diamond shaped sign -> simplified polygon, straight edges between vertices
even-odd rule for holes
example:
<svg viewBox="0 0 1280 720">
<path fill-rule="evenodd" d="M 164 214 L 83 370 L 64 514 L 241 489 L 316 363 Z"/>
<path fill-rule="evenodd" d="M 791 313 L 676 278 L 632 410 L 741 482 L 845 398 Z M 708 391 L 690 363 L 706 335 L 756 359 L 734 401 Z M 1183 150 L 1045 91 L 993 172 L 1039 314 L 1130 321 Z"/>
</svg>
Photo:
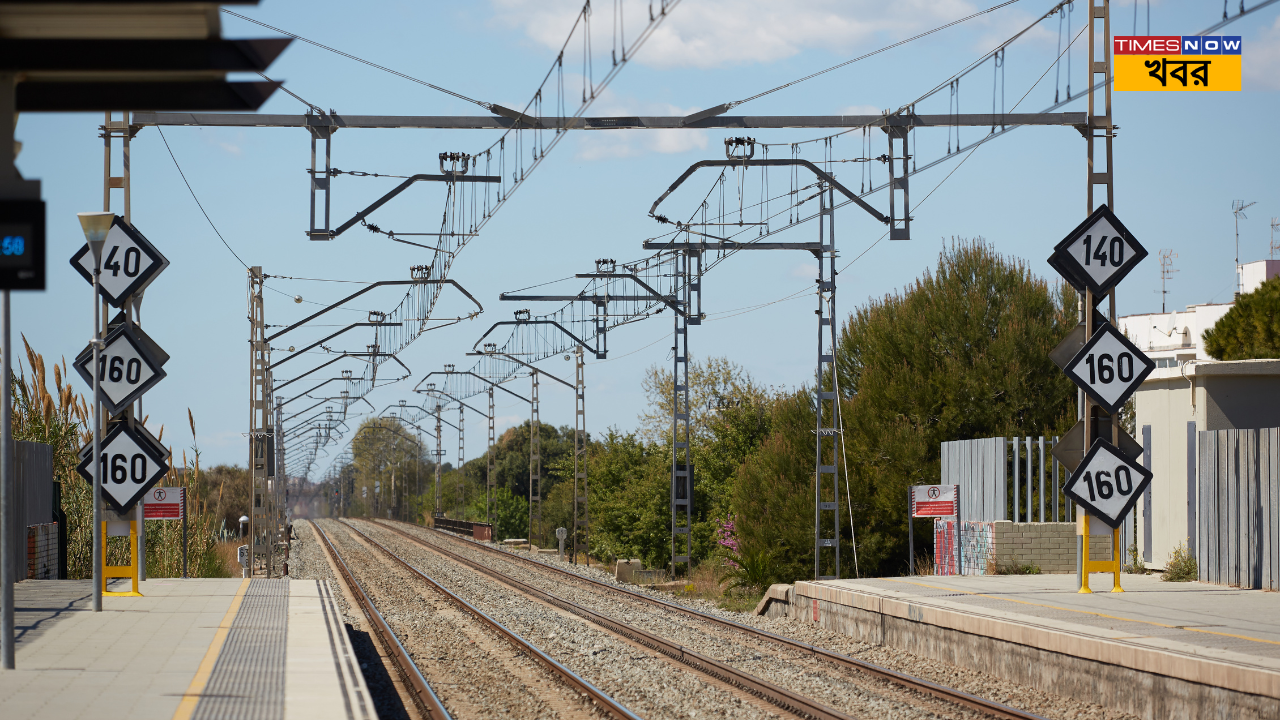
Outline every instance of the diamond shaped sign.
<svg viewBox="0 0 1280 720">
<path fill-rule="evenodd" d="M 1147 376 L 1155 369 L 1155 363 L 1135 346 L 1110 323 L 1104 323 L 1064 368 L 1065 373 L 1095 401 L 1111 415 L 1115 415 Z"/>
<path fill-rule="evenodd" d="M 100 294 L 114 307 L 121 308 L 126 298 L 146 288 L 155 277 L 168 266 L 169 262 L 139 231 L 117 215 L 106 238 L 102 253 L 102 265 Z M 71 257 L 71 264 L 92 286 L 94 269 L 92 254 L 87 243 Z"/>
<path fill-rule="evenodd" d="M 1113 528 L 1118 528 L 1151 481 L 1152 475 L 1151 471 L 1131 461 L 1105 440 L 1097 439 L 1084 459 L 1072 474 L 1063 489 L 1063 493 L 1085 508 L 1092 515 L 1102 520 Z"/>
<path fill-rule="evenodd" d="M 105 348 L 100 352 L 97 371 L 99 376 L 99 398 L 111 414 L 118 414 L 166 376 L 160 362 L 151 352 L 149 346 L 153 344 L 132 323 L 124 322 L 110 331 L 104 339 Z M 93 361 L 92 345 L 84 349 L 75 359 L 74 366 L 86 383 L 92 387 L 93 377 L 90 367 Z"/>
<path fill-rule="evenodd" d="M 1067 281 L 1079 290 L 1086 288 L 1097 294 L 1104 294 L 1121 281 L 1137 263 L 1146 257 L 1147 252 L 1104 203 L 1059 243 L 1048 263 L 1060 272 Z"/>
<path fill-rule="evenodd" d="M 102 441 L 98 469 L 101 479 L 102 496 L 116 512 L 122 514 L 129 512 L 151 487 L 166 475 L 169 469 L 167 462 L 168 454 L 149 434 L 130 427 L 127 421 L 112 423 Z M 93 473 L 89 470 L 92 463 L 92 444 L 80 451 L 81 460 L 76 470 L 89 483 L 93 483 Z"/>
</svg>

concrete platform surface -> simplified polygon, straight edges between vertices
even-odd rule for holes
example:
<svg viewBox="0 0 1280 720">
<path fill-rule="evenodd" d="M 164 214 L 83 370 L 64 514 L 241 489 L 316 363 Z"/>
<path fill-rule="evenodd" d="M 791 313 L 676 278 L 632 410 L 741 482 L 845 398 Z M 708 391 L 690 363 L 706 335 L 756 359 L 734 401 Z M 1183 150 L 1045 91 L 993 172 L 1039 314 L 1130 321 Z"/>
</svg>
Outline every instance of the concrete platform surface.
<svg viewBox="0 0 1280 720">
<path fill-rule="evenodd" d="M 73 718 L 161 720 L 214 717 L 242 717 L 248 720 L 302 717 L 365 720 L 375 717 L 364 682 L 326 583 L 314 581 L 215 579 L 153 579 L 140 584 L 144 597 L 105 597 L 101 614 L 90 611 L 90 581 L 24 581 L 15 586 L 16 671 L 0 671 L 0 705 L 4 720 Z"/>
<path fill-rule="evenodd" d="M 1195 583 L 1164 583 L 1156 576 L 1121 575 L 1122 593 L 1112 593 L 1111 575 L 1092 574 L 1092 594 L 1078 594 L 1075 575 L 989 576 L 931 576 L 795 583 L 795 612 L 818 611 L 818 600 L 853 609 L 860 609 L 1049 651 L 1272 698 L 1280 698 L 1280 593 Z"/>
</svg>

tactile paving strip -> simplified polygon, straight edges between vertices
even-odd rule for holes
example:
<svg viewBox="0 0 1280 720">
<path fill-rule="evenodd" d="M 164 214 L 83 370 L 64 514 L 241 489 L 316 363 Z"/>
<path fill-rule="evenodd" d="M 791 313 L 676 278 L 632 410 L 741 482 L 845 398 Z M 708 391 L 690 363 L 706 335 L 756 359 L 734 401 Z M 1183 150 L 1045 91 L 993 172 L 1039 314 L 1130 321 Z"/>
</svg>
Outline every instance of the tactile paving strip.
<svg viewBox="0 0 1280 720">
<path fill-rule="evenodd" d="M 284 715 L 286 642 L 289 593 L 289 579 L 252 579 L 250 583 L 206 687 L 193 715 L 193 720 L 282 720 Z"/>
</svg>

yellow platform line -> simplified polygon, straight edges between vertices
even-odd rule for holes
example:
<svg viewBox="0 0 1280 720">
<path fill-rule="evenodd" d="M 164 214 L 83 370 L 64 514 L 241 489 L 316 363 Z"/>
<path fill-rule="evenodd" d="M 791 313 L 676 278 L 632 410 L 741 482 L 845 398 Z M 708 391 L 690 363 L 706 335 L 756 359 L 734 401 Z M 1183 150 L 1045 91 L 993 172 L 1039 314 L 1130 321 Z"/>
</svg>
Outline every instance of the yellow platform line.
<svg viewBox="0 0 1280 720">
<path fill-rule="evenodd" d="M 210 645 L 173 717 L 173 720 L 189 720 L 197 706 L 202 693 L 207 685 L 233 622 L 241 605 L 250 581 L 246 578 L 242 582 L 219 626 Z"/>
<path fill-rule="evenodd" d="M 962 590 L 961 589 L 934 585 L 912 581 L 900 580 L 892 578 L 880 578 L 893 582 L 898 582 L 971 595 L 1039 607 L 1075 613 L 1092 615 L 1114 620 L 1147 624 L 1159 627 L 1183 630 L 1252 641 L 1280 646 L 1280 642 L 1229 633 L 1218 632 L 1183 626 L 1169 625 L 1152 621 L 1133 619 L 1096 612 L 1073 609 L 993 595 Z"/>
</svg>

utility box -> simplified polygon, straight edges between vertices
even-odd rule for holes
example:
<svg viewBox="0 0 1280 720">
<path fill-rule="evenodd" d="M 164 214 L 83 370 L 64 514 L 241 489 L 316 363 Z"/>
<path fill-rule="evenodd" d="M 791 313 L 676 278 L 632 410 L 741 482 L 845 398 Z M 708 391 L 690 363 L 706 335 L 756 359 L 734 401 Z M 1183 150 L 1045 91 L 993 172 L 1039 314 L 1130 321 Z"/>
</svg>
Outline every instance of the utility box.
<svg viewBox="0 0 1280 720">
<path fill-rule="evenodd" d="M 475 523 L 472 529 L 473 539 L 487 542 L 492 540 L 493 529 L 491 524 L 483 523 Z"/>
</svg>

